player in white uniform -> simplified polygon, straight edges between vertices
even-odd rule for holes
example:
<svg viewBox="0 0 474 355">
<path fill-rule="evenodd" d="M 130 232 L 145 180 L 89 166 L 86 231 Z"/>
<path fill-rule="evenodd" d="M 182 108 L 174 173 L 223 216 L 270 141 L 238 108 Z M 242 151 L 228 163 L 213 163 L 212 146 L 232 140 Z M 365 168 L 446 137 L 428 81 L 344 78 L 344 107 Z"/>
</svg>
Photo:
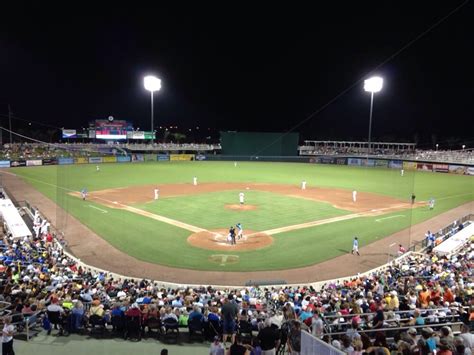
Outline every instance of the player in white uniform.
<svg viewBox="0 0 474 355">
<path fill-rule="evenodd" d="M 154 199 L 157 200 L 159 199 L 159 190 L 160 189 L 156 188 L 154 190 Z"/>
<path fill-rule="evenodd" d="M 236 225 L 237 231 L 237 239 L 241 239 L 243 236 L 243 229 L 241 223 L 237 223 Z"/>
<path fill-rule="evenodd" d="M 430 210 L 433 210 L 435 205 L 435 200 L 432 196 L 429 201 L 429 206 Z"/>
<path fill-rule="evenodd" d="M 358 250 L 358 238 L 356 237 L 354 237 L 352 250 L 351 253 L 352 254 L 357 253 L 358 256 L 360 256 L 360 254 Z"/>
<path fill-rule="evenodd" d="M 245 196 L 243 192 L 240 192 L 239 195 L 239 200 L 241 205 L 244 204 L 244 198 Z"/>
<path fill-rule="evenodd" d="M 401 169 L 400 172 L 400 173 L 403 178 L 404 174 L 404 169 Z"/>
<path fill-rule="evenodd" d="M 237 167 L 237 162 L 234 162 L 234 167 Z"/>
<path fill-rule="evenodd" d="M 301 189 L 304 190 L 306 189 L 306 182 L 304 179 L 301 183 Z"/>
<path fill-rule="evenodd" d="M 96 171 L 99 172 L 100 170 L 100 169 L 99 165 L 96 165 Z"/>
<path fill-rule="evenodd" d="M 197 184 L 197 177 L 193 177 L 193 185 L 196 186 Z"/>
<path fill-rule="evenodd" d="M 355 189 L 352 193 L 352 199 L 354 203 L 357 201 L 357 192 Z"/>
<path fill-rule="evenodd" d="M 87 189 L 85 188 L 84 187 L 81 191 L 81 196 L 83 200 L 86 200 L 87 194 Z"/>
</svg>

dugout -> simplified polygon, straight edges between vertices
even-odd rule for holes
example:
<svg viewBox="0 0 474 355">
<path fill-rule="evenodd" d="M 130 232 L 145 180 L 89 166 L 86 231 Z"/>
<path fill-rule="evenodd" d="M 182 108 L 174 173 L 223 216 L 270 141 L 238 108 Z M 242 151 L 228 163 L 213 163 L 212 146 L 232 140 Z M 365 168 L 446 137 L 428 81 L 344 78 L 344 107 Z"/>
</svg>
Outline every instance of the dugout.
<svg viewBox="0 0 474 355">
<path fill-rule="evenodd" d="M 299 133 L 281 133 L 259 132 L 241 132 L 229 131 L 227 132 L 220 132 L 221 149 L 221 154 L 225 155 L 248 156 L 294 156 L 298 155 L 298 151 Z"/>
</svg>

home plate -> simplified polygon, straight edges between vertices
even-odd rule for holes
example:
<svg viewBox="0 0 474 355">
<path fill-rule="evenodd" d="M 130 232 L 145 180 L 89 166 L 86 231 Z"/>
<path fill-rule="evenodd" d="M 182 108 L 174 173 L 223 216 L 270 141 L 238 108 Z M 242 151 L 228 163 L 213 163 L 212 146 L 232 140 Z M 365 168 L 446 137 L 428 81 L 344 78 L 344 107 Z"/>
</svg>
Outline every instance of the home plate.
<svg viewBox="0 0 474 355">
<path fill-rule="evenodd" d="M 118 204 L 118 202 L 117 201 L 113 201 L 114 204 Z"/>
</svg>

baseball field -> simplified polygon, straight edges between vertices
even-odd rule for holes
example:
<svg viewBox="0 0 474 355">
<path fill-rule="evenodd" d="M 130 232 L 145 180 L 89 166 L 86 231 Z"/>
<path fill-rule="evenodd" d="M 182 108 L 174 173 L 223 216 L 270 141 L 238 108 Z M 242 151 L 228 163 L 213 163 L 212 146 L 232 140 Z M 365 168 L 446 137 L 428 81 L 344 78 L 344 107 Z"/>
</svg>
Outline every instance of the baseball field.
<svg viewBox="0 0 474 355">
<path fill-rule="evenodd" d="M 397 169 L 373 168 L 287 163 L 239 162 L 236 167 L 233 162 L 150 162 L 144 163 L 101 164 L 99 172 L 93 164 L 15 168 L 9 170 L 84 224 L 114 247 L 138 260 L 171 267 L 197 270 L 234 271 L 282 270 L 313 265 L 350 251 L 353 236 L 357 236 L 363 246 L 474 200 L 474 180 L 471 176 L 414 171 L 406 171 L 403 177 Z M 233 246 L 227 242 L 228 228 L 238 223 L 243 225 L 243 237 Z M 86 200 L 82 200 L 79 192 L 85 188 L 89 191 Z M 437 201 L 431 211 L 426 202 L 432 197 Z M 245 193 L 245 204 L 239 205 L 239 192 Z M 416 195 L 416 203 L 412 205 L 409 200 L 413 191 Z M 154 191 L 159 188 L 159 200 L 154 200 Z M 352 201 L 353 190 L 357 190 L 357 202 Z M 307 182 L 306 190 L 300 189 L 303 179 Z M 94 253 L 107 253 L 107 250 L 95 250 Z M 193 177 L 197 177 L 198 184 L 193 186 Z M 62 224 L 68 224 L 67 217 L 63 217 Z M 87 245 L 87 235 L 82 242 Z"/>
</svg>

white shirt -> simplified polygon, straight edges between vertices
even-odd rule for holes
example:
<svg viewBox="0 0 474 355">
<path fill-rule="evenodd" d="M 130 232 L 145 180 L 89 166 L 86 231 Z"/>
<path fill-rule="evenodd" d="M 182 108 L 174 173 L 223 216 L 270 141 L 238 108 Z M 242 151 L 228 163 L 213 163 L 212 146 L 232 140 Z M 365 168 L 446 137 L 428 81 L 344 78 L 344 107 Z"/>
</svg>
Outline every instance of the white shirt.
<svg viewBox="0 0 474 355">
<path fill-rule="evenodd" d="M 242 202 L 244 198 L 244 194 L 242 191 L 240 194 L 239 192 L 239 197 Z"/>
<path fill-rule="evenodd" d="M 13 338 L 13 336 L 9 336 L 4 333 L 13 333 L 15 329 L 13 325 L 11 324 L 7 325 L 5 324 L 3 328 L 2 337 L 2 343 L 6 343 L 10 342 Z"/>
</svg>

